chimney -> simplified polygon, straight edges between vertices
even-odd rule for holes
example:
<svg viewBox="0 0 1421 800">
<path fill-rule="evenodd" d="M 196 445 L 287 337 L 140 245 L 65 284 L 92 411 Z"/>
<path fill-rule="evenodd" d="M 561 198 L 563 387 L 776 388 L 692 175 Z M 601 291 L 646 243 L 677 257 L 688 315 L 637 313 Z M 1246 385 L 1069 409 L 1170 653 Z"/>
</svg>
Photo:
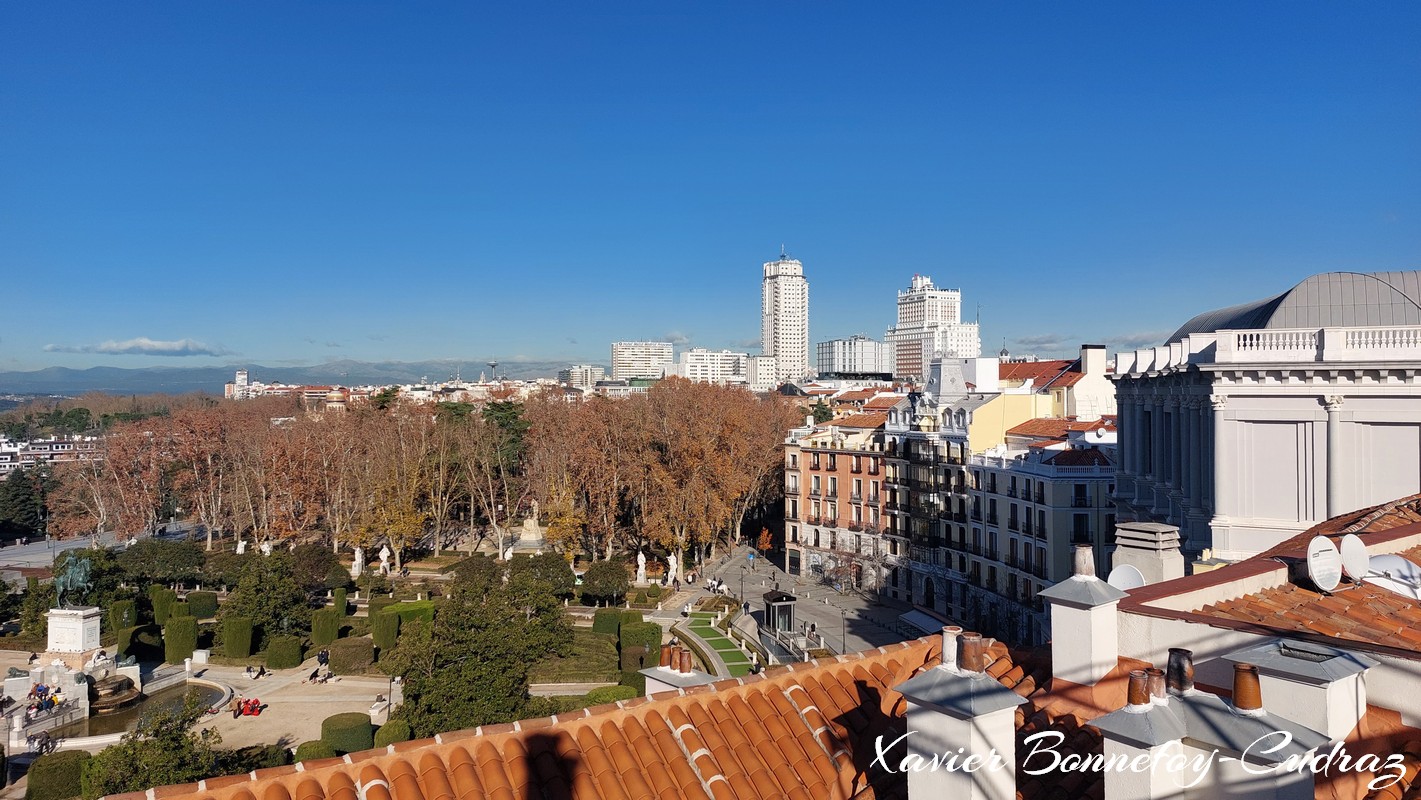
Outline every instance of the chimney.
<svg viewBox="0 0 1421 800">
<path fill-rule="evenodd" d="M 1192 651 L 1184 648 L 1170 648 L 1167 666 L 1167 687 L 1170 695 L 1185 695 L 1194 691 L 1194 668 Z"/>
<path fill-rule="evenodd" d="M 1145 670 L 1148 683 L 1148 691 L 1151 703 L 1157 705 L 1167 703 L 1166 692 L 1166 680 L 1165 671 L 1152 667 Z"/>
<path fill-rule="evenodd" d="M 971 772 L 959 769 L 909 770 L 907 791 L 910 797 L 947 797 L 977 800 L 1016 800 L 1016 776 L 1015 711 L 1026 700 L 983 671 L 985 658 L 981 634 L 968 632 L 957 638 L 961 648 L 957 669 L 928 669 L 894 688 L 907 700 L 907 730 L 914 732 L 904 740 L 909 753 L 889 756 L 898 760 L 910 753 L 927 761 L 960 751 L 962 758 L 973 755 L 985 760 L 995 756 L 994 764 Z"/>
<path fill-rule="evenodd" d="M 1129 565 L 1138 569 L 1148 585 L 1184 576 L 1184 559 L 1180 547 L 1179 530 L 1177 526 L 1151 522 L 1121 522 L 1116 524 L 1116 547 L 1112 559 L 1113 568 Z"/>
<path fill-rule="evenodd" d="M 1273 640 L 1246 649 L 1225 654 L 1222 659 L 1237 664 L 1248 664 L 1256 667 L 1263 708 L 1272 716 L 1283 717 L 1324 734 L 1334 740 L 1343 739 L 1357 727 L 1367 708 L 1366 671 L 1380 663 L 1365 655 L 1309 642 L 1286 640 Z"/>
<path fill-rule="evenodd" d="M 1105 345 L 1083 344 L 1080 349 L 1080 372 L 1089 376 L 1102 376 L 1106 374 L 1107 353 Z"/>
<path fill-rule="evenodd" d="M 1152 705 L 1149 689 L 1149 681 L 1145 670 L 1133 670 L 1128 674 L 1127 697 L 1128 708 L 1144 710 Z"/>
<path fill-rule="evenodd" d="M 1260 716 L 1266 713 L 1263 707 L 1261 693 L 1258 668 L 1254 665 L 1245 663 L 1234 663 L 1233 690 L 1233 703 L 1236 710 L 1243 714 L 1251 716 Z"/>
<path fill-rule="evenodd" d="M 680 652 L 680 673 L 684 675 L 692 673 L 692 652 L 688 649 L 682 649 Z"/>
<path fill-rule="evenodd" d="M 1038 594 L 1050 602 L 1053 637 L 1051 643 L 1054 680 L 1089 686 L 1097 682 L 1118 665 L 1118 636 L 1116 606 L 1125 593 L 1095 576 L 1092 546 L 1077 545 L 1073 560 L 1075 574 Z"/>
<path fill-rule="evenodd" d="M 669 667 L 671 663 L 672 651 L 673 647 L 669 644 L 664 644 L 661 646 L 660 653 L 659 666 L 663 668 Z"/>
<path fill-rule="evenodd" d="M 1152 676 L 1149 670 L 1134 670 L 1128 675 L 1127 706 L 1087 723 L 1101 731 L 1103 739 L 1102 753 L 1107 763 L 1118 763 L 1148 765 L 1148 769 L 1105 769 L 1104 797 L 1114 800 L 1176 800 L 1185 796 L 1183 788 L 1195 776 L 1179 772 L 1178 762 L 1171 762 L 1166 756 L 1179 750 L 1186 735 L 1185 718 L 1169 705 L 1169 700 L 1158 700 L 1151 695 L 1152 683 L 1161 683 L 1164 675 Z"/>
<path fill-rule="evenodd" d="M 941 666 L 950 670 L 956 670 L 957 664 L 958 639 L 962 633 L 962 628 L 958 626 L 944 626 L 941 631 L 942 647 Z"/>
</svg>

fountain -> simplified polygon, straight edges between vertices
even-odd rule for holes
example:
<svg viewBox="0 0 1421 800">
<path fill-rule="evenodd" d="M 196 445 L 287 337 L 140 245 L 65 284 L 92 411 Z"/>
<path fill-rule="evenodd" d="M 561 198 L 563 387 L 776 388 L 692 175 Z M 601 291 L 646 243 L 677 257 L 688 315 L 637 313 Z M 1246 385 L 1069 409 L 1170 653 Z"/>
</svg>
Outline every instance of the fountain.
<svg viewBox="0 0 1421 800">
<path fill-rule="evenodd" d="M 133 680 L 126 675 L 112 674 L 94 681 L 90 688 L 90 715 L 105 715 L 115 713 L 139 702 L 143 697 L 142 693 L 135 685 Z"/>
</svg>

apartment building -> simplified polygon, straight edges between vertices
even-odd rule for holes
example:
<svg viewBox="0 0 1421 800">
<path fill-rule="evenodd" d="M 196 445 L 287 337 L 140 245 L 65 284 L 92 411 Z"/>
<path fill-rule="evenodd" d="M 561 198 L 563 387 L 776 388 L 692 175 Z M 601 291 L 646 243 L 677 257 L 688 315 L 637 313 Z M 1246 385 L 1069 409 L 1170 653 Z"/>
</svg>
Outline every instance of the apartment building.
<svg viewBox="0 0 1421 800">
<path fill-rule="evenodd" d="M 559 384 L 584 391 L 591 391 L 599 381 L 604 380 L 606 376 L 604 367 L 584 364 L 571 366 L 558 372 L 557 379 Z"/>
<path fill-rule="evenodd" d="M 747 383 L 747 353 L 726 350 L 714 351 L 704 348 L 694 348 L 681 352 L 676 363 L 666 369 L 667 376 L 674 375 L 698 382 L 721 384 L 733 383 L 742 384 Z"/>
<path fill-rule="evenodd" d="M 791 431 L 785 445 L 786 499 L 785 568 L 790 575 L 809 576 L 847 588 L 882 590 L 889 558 L 897 553 L 895 544 L 884 539 L 883 526 L 885 502 L 882 430 L 888 414 L 876 411 Z"/>
<path fill-rule="evenodd" d="M 892 350 L 888 344 L 858 334 L 848 338 L 827 340 L 816 344 L 816 357 L 817 369 L 820 376 L 844 375 L 848 376 L 863 375 L 891 375 L 893 371 Z"/>
<path fill-rule="evenodd" d="M 611 352 L 612 380 L 646 379 L 659 379 L 663 377 L 667 368 L 673 364 L 673 345 L 669 342 L 643 341 L 622 341 L 612 343 Z"/>
<path fill-rule="evenodd" d="M 27 441 L 17 441 L 0 437 L 0 479 L 20 469 L 42 464 L 99 459 L 103 458 L 100 439 L 96 437 L 52 437 Z"/>
<path fill-rule="evenodd" d="M 761 346 L 763 355 L 774 357 L 778 380 L 798 381 L 810 375 L 809 342 L 809 304 L 808 285 L 801 262 L 781 254 L 780 259 L 763 263 L 762 300 L 762 325 Z"/>
<path fill-rule="evenodd" d="M 963 323 L 962 318 L 962 299 L 960 290 L 936 288 L 929 276 L 914 274 L 909 289 L 897 293 L 897 324 L 886 331 L 885 342 L 891 347 L 895 376 L 923 378 L 933 357 L 960 358 L 976 358 L 981 354 L 980 333 L 977 323 Z"/>
</svg>

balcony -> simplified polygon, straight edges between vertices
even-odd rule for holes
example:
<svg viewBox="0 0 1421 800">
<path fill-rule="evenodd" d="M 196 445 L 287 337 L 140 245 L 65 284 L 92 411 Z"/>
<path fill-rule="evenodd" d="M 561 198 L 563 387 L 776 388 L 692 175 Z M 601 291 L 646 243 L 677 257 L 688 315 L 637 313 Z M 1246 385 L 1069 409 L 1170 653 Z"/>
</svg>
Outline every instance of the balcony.
<svg viewBox="0 0 1421 800">
<path fill-rule="evenodd" d="M 829 499 L 837 499 L 838 495 L 837 490 L 833 489 L 830 489 L 826 496 Z"/>
<path fill-rule="evenodd" d="M 880 469 L 876 466 L 870 466 L 868 470 L 867 469 L 867 474 L 872 475 L 880 475 Z"/>
<path fill-rule="evenodd" d="M 799 472 L 799 466 L 797 462 L 791 462 L 786 465 L 786 470 L 790 471 Z"/>
<path fill-rule="evenodd" d="M 1006 492 L 1006 495 L 1011 498 L 1018 498 L 1018 493 L 1016 487 L 1009 487 Z"/>
<path fill-rule="evenodd" d="M 1044 491 L 1040 490 L 1037 490 L 1034 495 L 1034 502 L 1038 504 L 1043 504 L 1047 501 L 1045 501 Z"/>
<path fill-rule="evenodd" d="M 992 513 L 988 513 L 986 517 L 986 523 L 990 525 L 998 525 L 998 518 L 996 514 Z"/>
<path fill-rule="evenodd" d="M 1021 527 L 1021 532 L 1028 535 L 1032 534 L 1033 526 L 1030 520 L 1023 520 Z"/>
<path fill-rule="evenodd" d="M 798 521 L 799 517 L 798 511 L 796 509 L 792 509 L 787 512 L 786 517 L 787 520 L 791 520 Z"/>
<path fill-rule="evenodd" d="M 983 518 L 980 511 L 974 509 L 971 514 L 971 519 L 977 522 L 981 522 Z"/>
<path fill-rule="evenodd" d="M 863 503 L 863 497 L 861 493 L 857 492 L 852 492 L 849 496 L 850 502 L 855 503 Z"/>
<path fill-rule="evenodd" d="M 877 505 L 880 501 L 880 494 L 870 494 L 868 497 L 868 503 Z"/>
<path fill-rule="evenodd" d="M 811 462 L 810 469 L 812 470 L 816 470 L 816 471 L 821 469 L 821 464 L 817 461 Z"/>
<path fill-rule="evenodd" d="M 820 489 L 816 488 L 812 488 L 809 493 L 809 496 L 813 498 L 818 498 L 822 497 L 822 493 Z"/>
<path fill-rule="evenodd" d="M 1071 505 L 1074 508 L 1090 508 L 1091 504 L 1089 498 L 1081 497 L 1073 497 Z"/>
<path fill-rule="evenodd" d="M 1007 524 L 1009 530 L 1014 531 L 1020 531 L 1020 524 L 1018 519 L 1014 518 L 1010 518 Z"/>
<path fill-rule="evenodd" d="M 805 522 L 810 525 L 813 525 L 817 526 L 822 524 L 822 518 L 819 516 L 811 516 L 806 518 Z"/>
</svg>

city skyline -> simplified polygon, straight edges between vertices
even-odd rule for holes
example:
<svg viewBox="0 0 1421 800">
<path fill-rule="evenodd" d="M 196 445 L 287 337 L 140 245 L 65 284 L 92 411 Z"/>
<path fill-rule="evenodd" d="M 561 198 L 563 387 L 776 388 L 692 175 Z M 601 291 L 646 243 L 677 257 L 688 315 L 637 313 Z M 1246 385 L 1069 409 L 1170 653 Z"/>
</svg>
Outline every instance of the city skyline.
<svg viewBox="0 0 1421 800">
<path fill-rule="evenodd" d="M 1120 348 L 1154 345 L 1200 310 L 1257 299 L 1318 272 L 1414 269 L 1421 253 L 1421 162 L 1412 145 L 1421 110 L 1410 38 L 1421 9 L 1398 3 L 1355 7 L 1310 6 L 1279 14 L 1268 5 L 924 8 L 895 14 L 846 6 L 720 10 L 626 6 L 619 14 L 435 6 L 419 16 L 400 9 L 245 4 L 239 7 L 15 7 L 0 34 L 2 146 L 12 157 L 1 202 L 9 324 L 0 334 L 0 370 L 453 359 L 603 363 L 610 341 L 652 339 L 758 353 L 760 265 L 784 247 L 814 277 L 810 344 L 864 332 L 875 339 L 893 322 L 894 298 L 918 272 L 964 294 L 964 320 L 981 313 L 983 351 L 1067 355 L 1084 341 Z"/>
</svg>

